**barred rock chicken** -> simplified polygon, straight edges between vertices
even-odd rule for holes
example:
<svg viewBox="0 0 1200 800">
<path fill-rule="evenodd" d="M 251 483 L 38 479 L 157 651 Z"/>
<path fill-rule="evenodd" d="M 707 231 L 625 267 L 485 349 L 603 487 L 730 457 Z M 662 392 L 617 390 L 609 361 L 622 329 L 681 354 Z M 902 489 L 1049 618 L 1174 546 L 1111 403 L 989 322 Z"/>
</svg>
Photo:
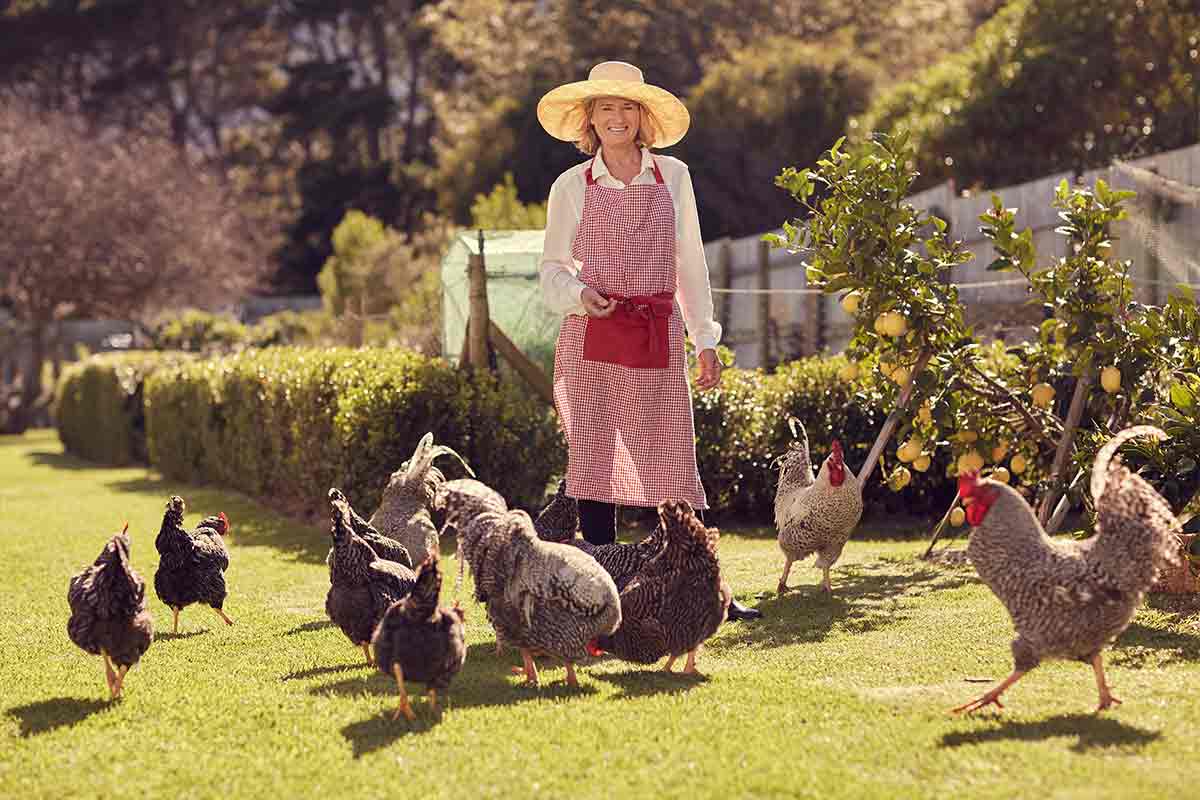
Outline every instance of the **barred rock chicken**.
<svg viewBox="0 0 1200 800">
<path fill-rule="evenodd" d="M 531 656 L 535 649 L 564 660 L 569 685 L 578 686 L 573 663 L 595 650 L 596 638 L 613 633 L 620 623 L 620 600 L 613 580 L 594 560 L 576 548 L 566 545 L 539 541 L 528 514 L 518 509 L 504 513 L 486 512 L 476 517 L 458 533 L 461 558 L 470 564 L 477 599 L 486 604 L 488 616 L 500 639 L 521 649 L 527 685 L 537 685 L 538 673 Z"/>
<path fill-rule="evenodd" d="M 775 517 L 779 543 L 786 560 L 777 590 L 780 595 L 787 590 L 787 580 L 793 563 L 817 552 L 815 566 L 823 570 L 822 589 L 831 593 L 830 569 L 840 556 L 849 537 L 861 518 L 863 507 L 861 488 L 856 476 L 846 467 L 840 442 L 834 439 L 831 453 L 822 465 L 817 475 L 813 477 L 806 431 L 801 423 L 798 441 L 793 441 L 782 459 L 775 503 Z M 788 421 L 796 437 L 794 424 L 800 422 L 793 419 Z"/>
<path fill-rule="evenodd" d="M 451 608 L 438 606 L 438 601 L 442 583 L 437 556 L 433 555 L 419 567 L 413 589 L 407 598 L 391 605 L 375 630 L 372 641 L 377 665 L 380 671 L 396 678 L 401 703 L 393 716 L 393 721 L 403 714 L 411 721 L 415 718 L 405 688 L 405 679 L 425 683 L 428 687 L 431 708 L 436 712 L 438 707 L 437 690 L 446 688 L 463 666 L 466 656 L 464 613 L 457 603 Z"/>
<path fill-rule="evenodd" d="M 1006 607 L 1018 634 L 1011 647 L 1015 664 L 1012 674 L 989 692 L 953 710 L 972 712 L 991 704 L 1002 708 L 999 698 L 1006 689 L 1046 658 L 1078 660 L 1092 665 L 1099 693 L 1098 713 L 1117 702 L 1105 680 L 1101 654 L 1103 647 L 1125 630 L 1158 572 L 1177 558 L 1176 523 L 1167 503 L 1149 484 L 1123 467 L 1113 456 L 1124 441 L 1137 436 L 1167 437 L 1163 432 L 1149 425 L 1126 429 L 1108 442 L 1098 453 L 1093 464 L 1091 490 L 1097 513 L 1097 535 L 1083 541 L 1054 541 L 1047 536 L 1026 501 L 1010 486 L 971 474 L 960 477 L 959 490 L 972 529 L 966 553 L 980 576 Z"/>
<path fill-rule="evenodd" d="M 396 540 L 405 546 L 414 563 L 420 563 L 431 554 L 439 552 L 439 536 L 431 516 L 431 506 L 438 489 L 445 481 L 443 473 L 431 464 L 440 455 L 451 455 L 458 459 L 473 478 L 474 473 L 462 458 L 449 447 L 433 445 L 433 433 L 427 433 L 419 442 L 412 457 L 391 475 L 379 507 L 369 520 L 369 524 L 385 536 Z"/>
<path fill-rule="evenodd" d="M 439 536 L 445 535 L 447 531 L 455 532 L 475 516 L 486 511 L 504 512 L 508 510 L 507 502 L 498 492 L 480 481 L 470 478 L 448 480 L 439 486 L 434 496 L 432 508 L 436 515 L 435 524 L 440 521 Z"/>
<path fill-rule="evenodd" d="M 329 502 L 340 501 L 345 503 L 349 512 L 351 526 L 356 534 L 366 542 L 380 559 L 396 562 L 410 569 L 414 567 L 407 549 L 397 541 L 381 534 L 359 515 L 355 512 L 342 492 L 336 488 L 331 488 L 328 493 Z M 326 564 L 332 569 L 335 556 L 335 548 L 331 547 L 326 559 Z"/>
<path fill-rule="evenodd" d="M 343 500 L 331 499 L 331 535 L 335 552 L 330 569 L 330 586 L 326 600 L 326 611 L 329 617 L 355 645 L 361 647 L 369 665 L 375 664 L 370 649 L 370 643 L 377 625 L 391 605 L 407 597 L 416 580 L 412 570 L 396 562 L 380 559 L 372 549 L 353 529 L 348 505 Z"/>
<path fill-rule="evenodd" d="M 216 517 L 208 517 L 196 531 L 190 532 L 183 527 L 185 504 L 180 496 L 171 496 L 155 544 L 160 557 L 154 580 L 155 592 L 159 599 L 173 610 L 173 633 L 178 633 L 179 614 L 185 606 L 199 602 L 210 605 L 228 626 L 234 621 L 225 614 L 223 607 L 227 592 L 224 574 L 229 565 L 228 553 L 221 536 L 228 531 L 228 522 L 223 513 Z"/>
<path fill-rule="evenodd" d="M 570 543 L 575 539 L 580 524 L 577 500 L 566 495 L 566 480 L 562 479 L 559 483 L 555 495 L 534 520 L 534 525 L 538 538 L 547 542 Z"/>
<path fill-rule="evenodd" d="M 696 674 L 695 659 L 700 645 L 713 635 L 725 617 L 731 595 L 721 578 L 717 553 L 718 531 L 705 528 L 686 501 L 669 502 L 659 505 L 659 529 L 664 531 L 665 545 L 660 555 L 647 563 L 620 593 L 622 623 L 613 635 L 599 638 L 598 647 L 628 661 L 651 664 L 664 656 L 670 656 L 664 668 L 668 673 L 679 655 L 688 654 L 684 673 Z"/>
<path fill-rule="evenodd" d="M 132 567 L 130 557 L 131 543 L 127 523 L 120 534 L 113 535 L 94 563 L 69 580 L 68 598 L 71 614 L 67 627 L 70 639 L 87 653 L 103 656 L 110 695 L 113 699 L 120 698 L 126 673 L 149 648 L 153 637 L 152 619 L 146 604 L 144 579 Z"/>
</svg>

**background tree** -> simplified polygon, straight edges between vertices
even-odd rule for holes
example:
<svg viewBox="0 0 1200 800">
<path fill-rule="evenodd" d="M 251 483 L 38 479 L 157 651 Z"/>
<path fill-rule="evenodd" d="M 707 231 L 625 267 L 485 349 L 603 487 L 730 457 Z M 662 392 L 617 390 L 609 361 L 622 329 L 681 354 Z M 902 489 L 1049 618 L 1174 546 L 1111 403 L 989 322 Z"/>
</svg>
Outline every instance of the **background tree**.
<svg viewBox="0 0 1200 800">
<path fill-rule="evenodd" d="M 77 121 L 60 113 L 36 111 L 10 102 L 0 109 L 0 217 L 6 221 L 0 236 L 0 292 L 29 339 L 32 360 L 24 373 L 21 409 L 10 424 L 21 429 L 42 397 L 41 368 L 45 358 L 47 330 L 62 319 L 103 316 L 136 320 L 171 304 L 209 305 L 232 303 L 257 282 L 264 264 L 237 212 L 236 202 L 213 175 L 187 166 L 171 146 L 161 141 L 129 137 L 122 140 L 98 141 L 86 135 Z"/>
</svg>

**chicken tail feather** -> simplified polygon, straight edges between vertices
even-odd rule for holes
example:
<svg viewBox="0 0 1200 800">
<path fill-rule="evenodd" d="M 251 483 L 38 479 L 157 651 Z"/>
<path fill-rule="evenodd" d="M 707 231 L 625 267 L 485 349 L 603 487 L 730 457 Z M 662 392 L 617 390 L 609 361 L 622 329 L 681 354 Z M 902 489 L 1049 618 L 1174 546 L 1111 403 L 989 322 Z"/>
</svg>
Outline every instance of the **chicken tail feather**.
<svg viewBox="0 0 1200 800">
<path fill-rule="evenodd" d="M 1159 428 L 1148 425 L 1142 425 L 1128 428 L 1115 435 L 1099 450 L 1094 461 L 1090 485 L 1091 494 L 1094 502 L 1098 502 L 1106 489 L 1109 477 L 1109 466 L 1118 449 L 1126 442 L 1134 438 L 1145 436 L 1161 441 L 1169 438 L 1167 434 Z"/>
</svg>

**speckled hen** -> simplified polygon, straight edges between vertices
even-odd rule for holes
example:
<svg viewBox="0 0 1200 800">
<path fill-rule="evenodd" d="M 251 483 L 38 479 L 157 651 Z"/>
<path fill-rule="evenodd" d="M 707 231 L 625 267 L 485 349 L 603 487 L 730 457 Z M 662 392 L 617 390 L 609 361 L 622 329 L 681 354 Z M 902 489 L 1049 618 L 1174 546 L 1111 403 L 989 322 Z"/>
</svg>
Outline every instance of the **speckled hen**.
<svg viewBox="0 0 1200 800">
<path fill-rule="evenodd" d="M 154 580 L 155 592 L 159 599 L 173 610 L 173 632 L 177 633 L 180 613 L 184 607 L 199 602 L 210 606 L 228 626 L 234 622 L 223 610 L 227 589 L 224 574 L 229 565 L 229 556 L 222 537 L 229 531 L 228 522 L 223 513 L 216 517 L 208 517 L 196 531 L 190 532 L 183 527 L 183 519 L 186 506 L 181 496 L 171 496 L 155 544 L 160 557 Z"/>
<path fill-rule="evenodd" d="M 559 483 L 555 495 L 534 520 L 534 525 L 538 538 L 546 542 L 569 543 L 574 540 L 580 525 L 578 501 L 566 494 L 566 480 L 562 479 Z"/>
<path fill-rule="evenodd" d="M 777 589 L 780 594 L 786 592 L 789 573 L 794 562 L 816 553 L 815 566 L 823 570 L 822 589 L 831 593 L 830 570 L 839 558 L 848 539 L 861 518 L 863 507 L 861 488 L 856 476 L 846 467 L 840 442 L 834 439 L 831 452 L 814 478 L 812 471 L 807 433 L 801 423 L 798 436 L 792 426 L 794 440 L 782 458 L 775 503 L 775 517 L 779 544 L 785 556 L 785 564 Z"/>
<path fill-rule="evenodd" d="M 372 640 L 376 662 L 380 671 L 396 679 L 400 696 L 400 704 L 392 719 L 396 719 L 402 714 L 410 720 L 416 719 L 405 689 L 405 679 L 427 684 L 431 709 L 438 711 L 438 689 L 447 689 L 451 681 L 463 666 L 466 656 L 464 613 L 457 603 L 452 607 L 441 607 L 438 603 L 442 582 L 437 556 L 432 556 L 419 567 L 414 587 L 408 597 L 390 606 L 377 627 Z"/>
<path fill-rule="evenodd" d="M 331 503 L 337 501 L 344 502 L 348 510 L 351 526 L 355 533 L 366 542 L 380 559 L 394 562 L 411 569 L 413 564 L 408 550 L 399 542 L 381 534 L 357 513 L 349 503 L 344 494 L 338 488 L 331 488 L 328 493 L 328 499 Z M 332 569 L 335 557 L 335 548 L 331 547 L 327 555 L 326 564 Z"/>
<path fill-rule="evenodd" d="M 502 640 L 521 649 L 527 683 L 537 685 L 537 670 L 532 660 L 532 651 L 540 651 L 565 661 L 568 685 L 578 685 L 573 663 L 595 650 L 595 640 L 616 630 L 620 622 L 620 601 L 613 579 L 589 556 L 572 546 L 539 541 L 530 518 L 524 511 L 516 510 L 504 513 L 486 512 L 473 519 L 459 534 L 460 551 L 474 577 L 476 599 L 486 604 L 488 617 Z"/>
<path fill-rule="evenodd" d="M 439 486 L 434 496 L 432 507 L 436 525 L 439 521 L 439 535 L 445 535 L 448 531 L 454 533 L 475 516 L 486 511 L 502 513 L 508 510 L 507 502 L 498 492 L 480 481 L 472 478 L 463 478 L 446 481 Z"/>
<path fill-rule="evenodd" d="M 370 649 L 370 643 L 376 627 L 389 607 L 409 594 L 416 579 L 413 571 L 395 562 L 379 559 L 369 545 L 353 531 L 347 504 L 337 499 L 331 501 L 331 535 L 336 553 L 330 571 L 330 587 L 326 599 L 326 611 L 329 617 L 355 645 L 361 647 L 368 664 L 374 664 Z"/>
<path fill-rule="evenodd" d="M 625 660 L 650 664 L 665 656 L 670 656 L 664 668 L 668 673 L 679 655 L 688 654 L 684 673 L 696 674 L 695 658 L 700 645 L 714 634 L 725 616 L 731 596 L 721 577 L 717 552 L 718 530 L 705 528 L 686 501 L 663 502 L 659 508 L 659 529 L 664 532 L 665 545 L 660 554 L 648 562 L 620 593 L 622 624 L 613 635 L 598 639 L 599 647 Z"/>
<path fill-rule="evenodd" d="M 152 619 L 146 604 L 144 579 L 132 568 L 130 551 L 131 545 L 127 524 L 122 532 L 113 536 L 93 564 L 70 579 L 67 599 L 72 612 L 67 627 L 69 638 L 79 647 L 90 654 L 102 656 L 105 663 L 106 680 L 112 699 L 120 698 L 127 670 L 148 650 L 153 638 Z"/>
<path fill-rule="evenodd" d="M 458 459 L 473 478 L 474 473 L 462 458 L 449 447 L 434 445 L 432 433 L 427 433 L 419 442 L 412 457 L 393 473 L 384 489 L 382 501 L 368 522 L 380 533 L 403 544 L 414 563 L 420 563 L 431 554 L 439 552 L 439 536 L 431 515 L 432 503 L 440 486 L 445 482 L 445 477 L 433 464 L 434 459 L 447 454 Z"/>
<path fill-rule="evenodd" d="M 1008 610 L 1018 635 L 1012 644 L 1015 671 L 995 688 L 954 711 L 973 711 L 993 703 L 1001 708 L 1000 695 L 1023 675 L 1048 657 L 1092 663 L 1099 694 L 1098 712 L 1120 701 L 1112 695 L 1104 675 L 1101 651 L 1126 628 L 1158 572 L 1178 558 L 1177 524 L 1166 501 L 1144 480 L 1125 469 L 1114 456 L 1120 444 L 1136 436 L 1166 437 L 1159 429 L 1141 425 L 1119 433 L 1098 452 L 1093 465 L 1091 490 L 1097 512 L 1097 535 L 1084 541 L 1050 540 L 1023 497 L 1006 484 L 969 475 L 960 478 L 959 493 L 967 507 L 967 519 L 973 527 L 966 552 L 980 576 Z"/>
</svg>

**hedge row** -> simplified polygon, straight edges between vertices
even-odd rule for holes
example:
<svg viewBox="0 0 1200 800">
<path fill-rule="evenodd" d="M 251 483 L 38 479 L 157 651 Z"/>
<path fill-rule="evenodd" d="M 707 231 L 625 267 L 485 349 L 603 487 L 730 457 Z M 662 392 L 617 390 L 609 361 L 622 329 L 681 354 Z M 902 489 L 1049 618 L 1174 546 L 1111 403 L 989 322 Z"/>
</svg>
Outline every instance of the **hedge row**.
<svg viewBox="0 0 1200 800">
<path fill-rule="evenodd" d="M 460 451 L 480 476 L 518 506 L 536 508 L 548 484 L 565 469 L 565 449 L 553 415 L 521 385 L 456 370 L 444 362 L 407 351 L 270 348 L 215 359 L 187 361 L 172 353 L 98 357 L 68 369 L 59 388 L 58 427 L 66 449 L 90 459 L 112 463 L 146 460 L 166 476 L 187 482 L 213 482 L 284 502 L 311 502 L 332 485 L 344 486 L 354 503 L 373 508 L 389 475 L 408 457 L 420 436 L 431 430 L 437 440 Z M 823 458 L 835 436 L 843 442 L 851 468 L 858 469 L 886 415 L 882 391 L 871 375 L 850 384 L 836 378 L 846 362 L 841 356 L 793 361 L 769 375 L 756 370 L 726 370 L 721 391 L 697 395 L 695 405 L 700 471 L 717 515 L 769 521 L 774 513 L 775 461 L 790 441 L 789 415 L 805 422 L 815 459 Z M 877 477 L 867 487 L 866 500 L 871 511 L 942 511 L 954 488 L 945 478 L 950 452 L 939 447 L 932 467 L 897 495 Z M 448 462 L 441 462 L 451 475 L 461 474 Z M 145 413 L 145 438 L 137 421 Z"/>
</svg>

